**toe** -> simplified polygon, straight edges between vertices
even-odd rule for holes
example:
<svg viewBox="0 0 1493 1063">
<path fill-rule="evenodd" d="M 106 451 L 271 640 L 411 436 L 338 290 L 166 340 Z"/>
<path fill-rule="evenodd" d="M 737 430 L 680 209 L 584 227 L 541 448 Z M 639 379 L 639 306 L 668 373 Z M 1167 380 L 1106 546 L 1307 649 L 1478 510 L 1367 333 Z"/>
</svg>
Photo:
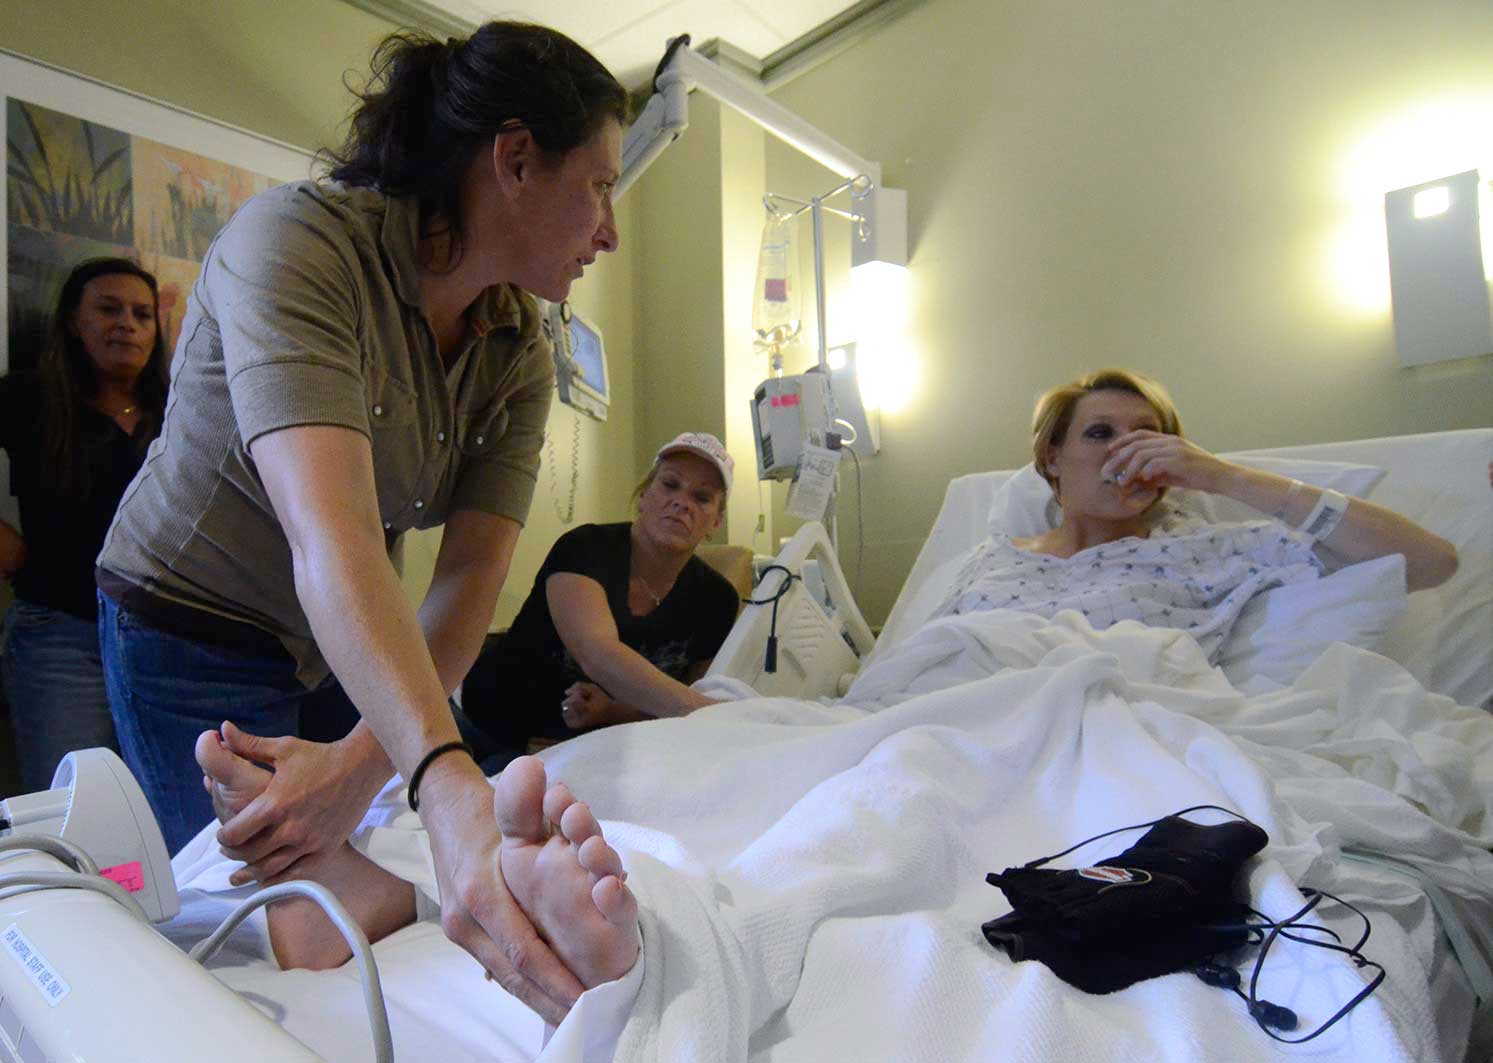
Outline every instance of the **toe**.
<svg viewBox="0 0 1493 1063">
<path fill-rule="evenodd" d="M 249 792 L 262 788 L 269 775 L 265 770 L 235 754 L 223 744 L 218 731 L 206 731 L 199 735 L 194 751 L 198 764 L 207 776 L 230 789 Z"/>
<path fill-rule="evenodd" d="M 543 804 L 544 816 L 547 821 L 558 826 L 561 822 L 567 810 L 574 804 L 576 799 L 567 786 L 562 783 L 555 783 L 545 792 Z"/>
<path fill-rule="evenodd" d="M 494 811 L 499 829 L 504 835 L 534 841 L 542 841 L 544 836 L 544 822 L 543 803 L 545 783 L 545 771 L 543 763 L 535 757 L 521 757 L 510 762 L 494 785 Z"/>
<path fill-rule="evenodd" d="M 222 752 L 220 736 L 216 730 L 211 730 L 200 733 L 193 748 L 196 761 L 206 774 L 210 774 L 209 765 L 219 763 L 218 758 Z"/>
<path fill-rule="evenodd" d="M 619 854 L 598 834 L 594 834 L 579 846 L 577 855 L 578 861 L 585 870 L 599 878 L 610 876 L 625 878 L 625 872 Z"/>
<path fill-rule="evenodd" d="M 638 905 L 632 892 L 617 877 L 608 877 L 600 880 L 592 887 L 592 899 L 597 908 L 612 925 L 623 929 L 635 926 L 638 919 Z"/>
<path fill-rule="evenodd" d="M 568 806 L 557 821 L 562 833 L 568 841 L 575 845 L 579 845 L 591 838 L 601 834 L 601 828 L 589 806 L 583 802 L 575 801 Z"/>
</svg>

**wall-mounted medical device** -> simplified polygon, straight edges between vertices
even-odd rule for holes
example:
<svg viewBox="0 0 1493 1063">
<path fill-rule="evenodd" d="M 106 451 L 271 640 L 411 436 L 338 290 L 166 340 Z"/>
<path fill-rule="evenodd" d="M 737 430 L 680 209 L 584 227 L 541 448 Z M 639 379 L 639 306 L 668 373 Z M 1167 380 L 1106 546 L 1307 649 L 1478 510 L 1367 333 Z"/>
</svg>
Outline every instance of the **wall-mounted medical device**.
<svg viewBox="0 0 1493 1063">
<path fill-rule="evenodd" d="M 561 401 L 599 420 L 606 421 L 610 402 L 609 377 L 603 337 L 599 329 L 576 312 L 567 301 L 549 304 L 546 317 L 547 328 L 553 345 L 558 390 Z"/>
<path fill-rule="evenodd" d="M 791 479 L 797 470 L 806 445 L 826 447 L 833 420 L 829 375 L 815 368 L 801 374 L 767 378 L 755 389 L 751 406 L 759 479 Z"/>
</svg>

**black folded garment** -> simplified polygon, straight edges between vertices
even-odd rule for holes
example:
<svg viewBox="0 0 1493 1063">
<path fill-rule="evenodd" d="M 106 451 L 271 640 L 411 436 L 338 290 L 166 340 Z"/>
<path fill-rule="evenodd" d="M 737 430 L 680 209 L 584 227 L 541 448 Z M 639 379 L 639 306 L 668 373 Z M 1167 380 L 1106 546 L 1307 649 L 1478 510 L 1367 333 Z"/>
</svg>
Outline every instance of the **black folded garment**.
<svg viewBox="0 0 1493 1063">
<path fill-rule="evenodd" d="M 1090 992 L 1108 993 L 1143 979 L 1185 969 L 1217 953 L 1244 944 L 1249 935 L 1243 924 L 1248 909 L 1233 899 L 1233 883 L 1244 863 L 1269 842 L 1264 830 L 1246 820 L 1206 826 L 1172 815 L 1156 822 L 1132 848 L 1094 865 L 1070 870 L 1040 870 L 1041 860 L 986 877 L 1004 892 L 1014 911 L 982 925 L 985 938 L 1017 960 L 1042 961 L 1068 983 Z"/>
</svg>

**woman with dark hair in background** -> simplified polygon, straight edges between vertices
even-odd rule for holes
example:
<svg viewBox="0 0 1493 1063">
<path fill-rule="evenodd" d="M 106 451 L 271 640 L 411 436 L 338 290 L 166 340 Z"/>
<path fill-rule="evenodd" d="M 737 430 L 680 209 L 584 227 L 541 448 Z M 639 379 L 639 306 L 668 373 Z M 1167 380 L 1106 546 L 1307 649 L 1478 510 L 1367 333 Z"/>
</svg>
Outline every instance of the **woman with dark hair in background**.
<svg viewBox="0 0 1493 1063">
<path fill-rule="evenodd" d="M 235 750 L 276 769 L 267 789 L 217 834 L 225 852 L 248 863 L 235 881 L 268 880 L 346 840 L 393 771 L 402 775 L 430 833 L 446 930 L 507 987 L 553 1021 L 562 1016 L 582 986 L 538 937 L 499 873 L 492 788 L 460 743 L 447 698 L 476 659 L 531 501 L 554 380 L 535 296 L 560 301 L 596 256 L 618 246 L 610 193 L 619 178 L 626 92 L 596 59 L 569 38 L 541 26 L 491 21 L 463 41 L 402 34 L 385 40 L 328 182 L 298 182 L 263 192 L 240 209 L 211 246 L 185 316 L 161 444 L 132 486 L 99 557 L 100 623 L 108 691 L 123 754 L 147 793 L 173 852 L 213 818 L 193 749 L 200 734 L 228 719 L 250 733 L 222 727 Z M 406 529 L 445 526 L 430 588 L 418 611 L 408 604 L 388 552 Z"/>
<path fill-rule="evenodd" d="M 10 492 L 19 499 L 20 530 L 0 520 L 0 576 L 12 580 L 16 596 L 0 633 L 0 668 L 15 731 L 23 788 L 28 792 L 47 789 L 61 756 L 74 749 L 116 745 L 99 654 L 94 562 L 121 497 L 160 428 L 166 393 L 167 350 L 159 321 L 157 283 L 152 275 L 128 259 L 98 258 L 77 265 L 64 282 L 37 369 L 0 378 L 0 446 L 10 458 Z"/>
</svg>

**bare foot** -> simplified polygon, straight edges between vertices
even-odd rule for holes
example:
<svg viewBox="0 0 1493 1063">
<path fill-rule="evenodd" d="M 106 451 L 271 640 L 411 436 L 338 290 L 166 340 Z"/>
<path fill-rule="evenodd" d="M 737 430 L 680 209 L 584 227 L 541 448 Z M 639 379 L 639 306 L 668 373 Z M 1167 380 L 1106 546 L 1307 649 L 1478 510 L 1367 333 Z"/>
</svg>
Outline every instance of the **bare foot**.
<svg viewBox="0 0 1493 1063">
<path fill-rule="evenodd" d="M 329 888 L 345 906 L 371 942 L 415 921 L 414 887 L 376 865 L 345 842 L 336 849 L 302 858 L 272 881 L 311 880 Z M 271 902 L 266 910 L 271 946 L 281 968 L 331 969 L 343 965 L 351 956 L 351 948 L 317 903 L 306 897 Z M 273 773 L 230 751 L 216 730 L 200 734 L 194 752 L 219 821 L 227 822 L 267 788 Z"/>
<path fill-rule="evenodd" d="M 494 807 L 501 834 L 500 862 L 505 883 L 540 935 L 587 988 L 621 977 L 634 965 L 640 948 L 637 901 L 623 881 L 625 876 L 620 857 L 604 839 L 595 815 L 561 783 L 546 789 L 545 767 L 536 757 L 522 757 L 510 763 L 495 784 Z"/>
<path fill-rule="evenodd" d="M 204 774 L 203 783 L 211 797 L 215 814 L 221 823 L 225 823 L 245 807 L 267 787 L 273 776 L 270 771 L 233 753 L 224 743 L 219 731 L 206 731 L 199 735 L 195 748 L 195 757 Z M 235 728 L 231 722 L 225 722 L 224 728 Z"/>
</svg>

